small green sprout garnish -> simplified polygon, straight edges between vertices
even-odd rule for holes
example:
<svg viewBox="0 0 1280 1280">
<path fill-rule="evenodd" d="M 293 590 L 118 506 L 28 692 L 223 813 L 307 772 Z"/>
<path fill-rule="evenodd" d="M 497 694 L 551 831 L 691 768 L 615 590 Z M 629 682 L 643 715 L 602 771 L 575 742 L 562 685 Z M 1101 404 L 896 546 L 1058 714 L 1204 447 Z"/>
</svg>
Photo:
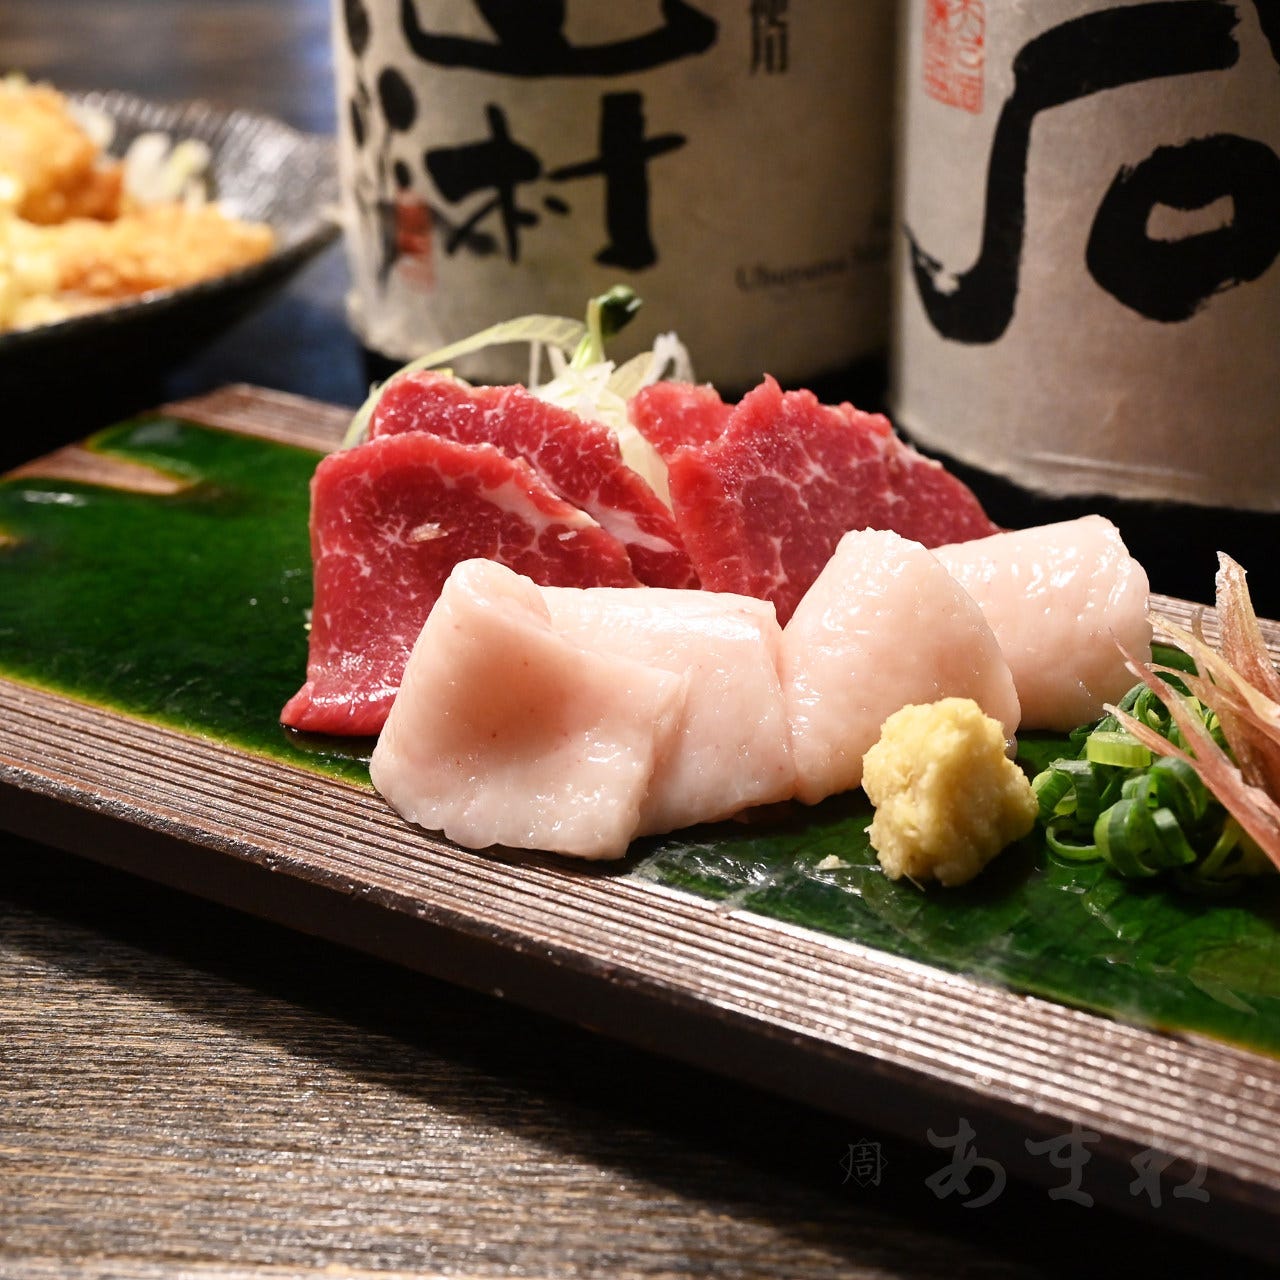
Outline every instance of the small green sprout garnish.
<svg viewBox="0 0 1280 1280">
<path fill-rule="evenodd" d="M 619 333 L 632 320 L 642 306 L 641 298 L 629 286 L 618 285 L 588 302 L 586 317 L 586 331 L 579 343 L 570 363 L 571 368 L 580 369 L 605 360 L 605 341 Z"/>
</svg>

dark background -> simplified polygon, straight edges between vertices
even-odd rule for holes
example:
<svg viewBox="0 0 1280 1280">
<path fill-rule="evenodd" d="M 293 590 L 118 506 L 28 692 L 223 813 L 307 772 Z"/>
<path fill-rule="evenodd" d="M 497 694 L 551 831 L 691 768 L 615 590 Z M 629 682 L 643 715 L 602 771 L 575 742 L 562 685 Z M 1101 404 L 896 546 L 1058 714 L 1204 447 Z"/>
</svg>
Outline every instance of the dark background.
<svg viewBox="0 0 1280 1280">
<path fill-rule="evenodd" d="M 32 844 L 8 842 L 0 858 L 0 1273 L 7 1276 L 204 1275 L 389 1274 L 858 1277 L 1069 1276 L 1125 1265 L 1158 1275 L 1263 1274 L 1227 1252 L 1180 1236 L 1195 1206 L 1168 1201 L 1159 1230 L 1051 1198 L 1045 1188 L 1011 1184 L 993 1206 L 972 1210 L 936 1197 L 924 1181 L 946 1162 L 941 1152 L 836 1118 L 667 1062 L 476 994 L 460 991 Z M 305 130 L 333 130 L 327 6 L 319 0 L 112 0 L 6 0 L 0 13 L 0 64 L 72 89 L 121 88 L 161 100 L 197 98 L 265 111 Z M 345 265 L 336 247 L 308 267 L 283 294 L 146 391 L 159 399 L 193 394 L 244 380 L 349 405 L 363 399 L 369 370 L 342 317 Z M 40 392 L 49 412 L 92 425 L 116 406 L 68 381 Z M 885 1164 L 879 1185 L 860 1185 L 842 1164 L 853 1144 L 880 1142 Z M 884 370 L 870 369 L 852 379 L 874 397 Z"/>
</svg>

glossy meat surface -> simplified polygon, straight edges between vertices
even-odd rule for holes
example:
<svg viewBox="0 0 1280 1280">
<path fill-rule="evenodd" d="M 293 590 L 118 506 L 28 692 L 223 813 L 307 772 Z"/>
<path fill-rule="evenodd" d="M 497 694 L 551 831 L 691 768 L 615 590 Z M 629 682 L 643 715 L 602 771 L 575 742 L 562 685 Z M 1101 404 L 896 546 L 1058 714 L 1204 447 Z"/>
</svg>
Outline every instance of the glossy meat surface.
<svg viewBox="0 0 1280 1280">
<path fill-rule="evenodd" d="M 468 386 L 445 374 L 417 372 L 392 379 L 382 392 L 370 424 L 371 438 L 420 430 L 465 444 L 491 444 L 511 456 L 524 459 L 554 493 L 588 513 L 626 547 L 636 578 L 649 586 L 694 587 L 698 581 L 672 516 L 648 483 L 624 462 L 615 435 L 603 424 L 585 421 L 569 410 L 540 400 L 520 386 Z"/>
<path fill-rule="evenodd" d="M 461 445 L 423 432 L 377 439 L 322 459 L 312 481 L 311 531 L 314 597 L 306 683 L 281 712 L 284 724 L 306 731 L 366 736 L 379 732 L 395 695 L 410 652 L 452 568 L 465 559 L 486 556 L 540 582 L 561 585 L 636 585 L 623 547 L 584 513 L 552 494 L 525 463 L 511 460 L 491 445 Z"/>
<path fill-rule="evenodd" d="M 784 625 L 847 531 L 866 528 L 890 529 L 930 547 L 996 532 L 971 492 L 938 464 L 916 453 L 895 436 L 887 418 L 858 411 L 849 405 L 823 406 L 810 391 L 783 392 L 774 380 L 768 379 L 736 405 L 722 433 L 712 443 L 675 450 L 668 461 L 670 491 L 677 524 L 704 587 L 771 600 Z"/>
<path fill-rule="evenodd" d="M 1147 653 L 1153 632 L 1147 619 L 1148 581 L 1144 568 L 1129 555 L 1114 524 L 1099 515 L 1011 532 L 938 549 L 937 557 L 976 600 L 995 633 L 1017 687 L 1025 728 L 1068 730 L 1101 716 L 1104 702 L 1119 700 L 1136 681 L 1127 669 L 1117 640 L 1137 656 Z"/>
<path fill-rule="evenodd" d="M 654 447 L 665 461 L 669 461 L 677 449 L 689 445 L 707 445 L 719 437 L 727 426 L 733 407 L 724 402 L 715 388 L 709 385 L 662 381 L 641 389 L 629 403 L 629 414 L 637 429 Z"/>
<path fill-rule="evenodd" d="M 890 531 L 856 531 L 845 535 L 831 560 L 803 599 L 783 632 L 781 672 L 798 778 L 797 796 L 808 804 L 860 785 L 864 753 L 877 741 L 884 721 L 901 707 L 953 696 L 971 698 L 1012 737 L 1019 723 L 1019 707 L 1011 675 L 991 629 L 976 604 L 927 549 Z"/>
<path fill-rule="evenodd" d="M 686 678 L 618 655 L 604 656 L 557 633 L 538 587 L 499 565 L 478 559 L 459 566 L 450 577 L 413 650 L 400 691 L 372 757 L 370 774 L 376 787 L 403 817 L 474 849 L 495 845 L 548 850 L 589 859 L 622 857 L 639 826 L 641 810 L 657 760 L 668 754 L 684 700 Z"/>
<path fill-rule="evenodd" d="M 585 647 L 688 676 L 687 692 L 670 750 L 659 759 L 640 815 L 639 834 L 670 831 L 698 823 L 725 819 L 748 807 L 790 798 L 795 778 L 777 665 L 782 635 L 771 606 L 762 601 L 728 594 L 692 591 L 543 588 L 555 630 Z"/>
</svg>

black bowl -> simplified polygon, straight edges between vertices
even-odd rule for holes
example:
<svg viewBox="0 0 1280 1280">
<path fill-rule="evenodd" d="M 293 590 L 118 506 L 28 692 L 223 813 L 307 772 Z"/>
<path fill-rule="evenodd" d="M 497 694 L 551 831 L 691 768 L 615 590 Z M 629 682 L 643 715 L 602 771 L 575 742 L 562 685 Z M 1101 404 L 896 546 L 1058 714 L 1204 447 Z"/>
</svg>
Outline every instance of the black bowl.
<svg viewBox="0 0 1280 1280">
<path fill-rule="evenodd" d="M 258 306 L 340 234 L 336 218 L 338 191 L 335 148 L 332 139 L 303 134 L 272 118 L 240 111 L 226 112 L 204 103 L 156 104 L 121 92 L 80 95 L 78 100 L 112 118 L 117 128 L 111 151 L 121 154 L 140 133 L 155 131 L 204 142 L 211 150 L 209 178 L 213 196 L 241 218 L 269 223 L 275 233 L 275 248 L 267 258 L 231 273 L 179 289 L 157 291 L 100 310 L 0 336 L 0 458 L 7 463 L 44 452 L 81 434 L 83 423 L 106 419 L 91 411 L 95 403 L 110 413 L 143 406 L 163 375 Z"/>
</svg>

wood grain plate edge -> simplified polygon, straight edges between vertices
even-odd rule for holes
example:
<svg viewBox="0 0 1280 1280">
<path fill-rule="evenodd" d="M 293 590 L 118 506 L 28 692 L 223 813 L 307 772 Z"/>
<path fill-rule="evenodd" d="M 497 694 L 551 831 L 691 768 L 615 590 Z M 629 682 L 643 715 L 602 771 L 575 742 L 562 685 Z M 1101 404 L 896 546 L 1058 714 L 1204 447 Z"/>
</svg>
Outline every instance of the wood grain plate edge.
<svg viewBox="0 0 1280 1280">
<path fill-rule="evenodd" d="M 1206 1039 L 1161 1034 L 1039 1000 L 593 868 L 585 870 L 542 855 L 487 855 L 453 848 L 404 824 L 374 793 L 11 681 L 0 680 L 0 795 L 6 828 L 478 990 L 490 992 L 921 1142 L 928 1128 L 948 1133 L 962 1114 L 997 1139 L 1012 1171 L 1041 1182 L 1054 1173 L 1025 1153 L 1025 1141 L 1060 1134 L 1075 1124 L 1102 1134 L 1094 1155 L 1109 1164 L 1115 1207 L 1139 1211 L 1121 1195 L 1131 1157 L 1151 1146 L 1173 1154 L 1186 1169 L 1203 1160 L 1219 1218 L 1235 1214 L 1250 1235 L 1274 1213 L 1280 1188 L 1280 1062 Z M 333 447 L 350 412 L 282 394 L 238 385 L 163 411 L 219 427 L 316 449 Z M 1156 607 L 1184 624 L 1197 607 L 1160 598 Z M 1267 624 L 1268 642 L 1280 643 L 1280 628 Z"/>
</svg>

